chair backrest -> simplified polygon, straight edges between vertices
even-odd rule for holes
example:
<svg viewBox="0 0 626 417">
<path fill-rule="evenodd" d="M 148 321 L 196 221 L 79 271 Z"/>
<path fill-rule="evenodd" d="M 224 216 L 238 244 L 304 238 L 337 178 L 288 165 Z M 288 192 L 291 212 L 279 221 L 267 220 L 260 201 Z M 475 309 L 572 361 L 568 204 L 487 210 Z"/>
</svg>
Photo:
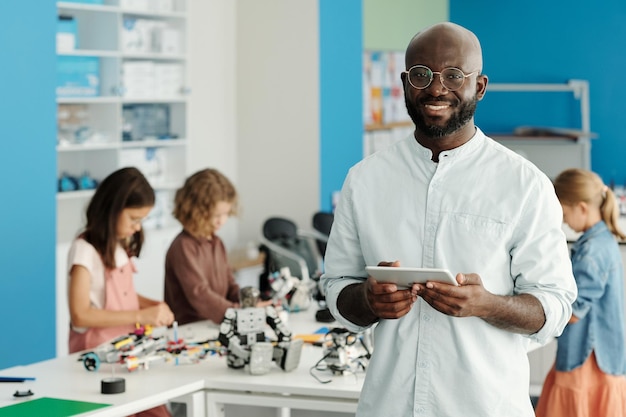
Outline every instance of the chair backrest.
<svg viewBox="0 0 626 417">
<path fill-rule="evenodd" d="M 274 271 L 279 270 L 283 266 L 289 266 L 293 276 L 296 276 L 303 280 L 311 278 L 313 274 L 319 273 L 319 266 L 318 259 L 311 244 L 308 239 L 299 235 L 295 222 L 285 218 L 273 217 L 266 220 L 263 226 L 263 237 L 268 241 L 280 247 L 304 261 L 308 270 L 306 272 L 309 276 L 303 277 L 301 268 L 298 261 L 284 251 L 274 251 L 268 254 L 273 264 L 267 266 Z M 268 247 L 271 252 L 272 247 Z"/>
<path fill-rule="evenodd" d="M 292 239 L 297 238 L 297 228 L 296 224 L 292 221 L 285 218 L 274 217 L 266 220 L 263 226 L 263 236 L 267 239 L 271 241 L 276 241 L 282 239 Z"/>
<path fill-rule="evenodd" d="M 314 214 L 312 221 L 312 227 L 319 232 L 326 236 L 329 236 L 332 226 L 334 219 L 334 214 L 331 212 L 318 212 Z M 320 254 L 323 258 L 325 255 L 327 243 L 325 240 L 316 239 L 316 245 Z"/>
</svg>

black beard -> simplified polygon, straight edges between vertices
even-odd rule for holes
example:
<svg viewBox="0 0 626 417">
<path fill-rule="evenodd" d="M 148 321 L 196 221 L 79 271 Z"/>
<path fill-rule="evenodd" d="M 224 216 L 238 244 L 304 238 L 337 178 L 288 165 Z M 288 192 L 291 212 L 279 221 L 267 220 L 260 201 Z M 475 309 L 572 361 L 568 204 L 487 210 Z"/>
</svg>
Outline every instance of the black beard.
<svg viewBox="0 0 626 417">
<path fill-rule="evenodd" d="M 405 96 L 405 104 L 409 115 L 413 122 L 420 131 L 429 138 L 438 139 L 452 134 L 456 132 L 466 125 L 474 116 L 478 100 L 476 97 L 463 103 L 461 103 L 456 112 L 453 113 L 449 121 L 443 126 L 431 125 L 427 124 L 423 115 L 421 112 L 417 111 L 418 106 L 415 106 L 408 101 Z"/>
</svg>

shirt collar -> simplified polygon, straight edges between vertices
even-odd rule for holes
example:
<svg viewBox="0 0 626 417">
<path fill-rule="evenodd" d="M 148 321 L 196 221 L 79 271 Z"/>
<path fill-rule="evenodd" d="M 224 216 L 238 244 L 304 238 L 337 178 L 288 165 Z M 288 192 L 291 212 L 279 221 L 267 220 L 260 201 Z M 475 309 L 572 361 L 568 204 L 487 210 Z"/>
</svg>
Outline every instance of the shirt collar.
<svg viewBox="0 0 626 417">
<path fill-rule="evenodd" d="M 183 233 L 187 235 L 196 241 L 200 244 L 202 244 L 211 243 L 215 241 L 215 234 L 212 234 L 210 238 L 198 236 L 193 234 L 187 230 L 188 229 L 183 228 Z"/>
<path fill-rule="evenodd" d="M 594 225 L 590 228 L 585 231 L 578 239 L 575 243 L 572 249 L 575 250 L 580 246 L 586 241 L 597 235 L 609 230 L 605 222 L 601 220 Z"/>
<path fill-rule="evenodd" d="M 449 160 L 455 158 L 461 158 L 472 153 L 482 146 L 485 140 L 485 135 L 477 126 L 476 129 L 475 134 L 464 144 L 456 148 L 450 150 L 442 151 L 439 156 L 440 163 L 444 159 Z M 413 142 L 416 150 L 421 159 L 432 160 L 432 150 L 421 145 L 414 137 L 412 141 Z"/>
</svg>

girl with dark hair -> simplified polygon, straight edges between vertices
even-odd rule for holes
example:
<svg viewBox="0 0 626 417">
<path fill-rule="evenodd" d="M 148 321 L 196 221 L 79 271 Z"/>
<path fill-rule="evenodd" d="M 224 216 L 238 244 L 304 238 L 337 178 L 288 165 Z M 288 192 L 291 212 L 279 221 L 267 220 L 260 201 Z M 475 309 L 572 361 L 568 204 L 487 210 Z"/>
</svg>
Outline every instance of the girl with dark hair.
<svg viewBox="0 0 626 417">
<path fill-rule="evenodd" d="M 167 304 L 144 297 L 136 293 L 133 282 L 134 265 L 131 258 L 139 256 L 144 239 L 141 221 L 149 214 L 155 203 L 154 191 L 142 173 L 135 168 L 122 168 L 109 175 L 97 188 L 87 208 L 86 215 L 86 227 L 73 242 L 68 254 L 69 290 L 68 296 L 71 324 L 69 342 L 70 353 L 94 348 L 105 342 L 133 331 L 137 322 L 143 325 L 164 326 L 173 324 L 174 316 Z M 168 409 L 165 405 L 137 414 L 143 416 L 170 416 Z"/>
</svg>

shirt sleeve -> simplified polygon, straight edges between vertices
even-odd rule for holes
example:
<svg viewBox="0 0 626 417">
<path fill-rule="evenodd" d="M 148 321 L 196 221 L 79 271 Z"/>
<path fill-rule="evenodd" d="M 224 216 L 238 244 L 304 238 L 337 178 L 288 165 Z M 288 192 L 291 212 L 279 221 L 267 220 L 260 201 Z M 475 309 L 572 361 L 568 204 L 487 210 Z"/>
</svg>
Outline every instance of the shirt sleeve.
<svg viewBox="0 0 626 417">
<path fill-rule="evenodd" d="M 90 290 L 90 302 L 94 308 L 103 309 L 105 304 L 105 283 L 104 266 L 100 256 L 94 247 L 82 238 L 78 238 L 72 244 L 68 253 L 67 271 L 68 273 L 68 289 L 69 287 L 70 271 L 74 265 L 79 265 L 87 269 L 91 277 Z"/>
<path fill-rule="evenodd" d="M 219 246 L 219 253 L 222 260 L 221 264 L 225 270 L 226 276 L 227 276 L 228 288 L 226 298 L 233 303 L 239 303 L 240 293 L 240 286 L 237 284 L 233 270 L 228 261 L 227 252 L 222 240 L 217 237 L 214 238 L 218 240 L 216 242 Z M 224 318 L 225 310 L 221 317 Z"/>
<path fill-rule="evenodd" d="M 546 177 L 545 181 L 535 181 L 535 191 L 530 193 L 525 204 L 517 230 L 515 244 L 511 252 L 511 273 L 515 280 L 515 294 L 526 293 L 535 296 L 541 303 L 545 316 L 545 325 L 530 338 L 541 344 L 545 344 L 562 333 L 572 314 L 572 304 L 576 298 L 577 292 L 576 283 L 573 277 L 571 262 L 568 251 L 566 238 L 562 228 L 562 209 L 551 184 Z"/>
<path fill-rule="evenodd" d="M 67 272 L 69 273 L 74 265 L 79 265 L 85 267 L 93 276 L 94 264 L 94 257 L 98 256 L 94 247 L 82 239 L 76 239 L 71 246 L 68 255 Z"/>
<path fill-rule="evenodd" d="M 337 304 L 339 295 L 344 288 L 355 283 L 361 283 L 366 279 L 365 264 L 358 239 L 358 233 L 352 216 L 346 214 L 352 212 L 352 203 L 349 189 L 350 185 L 350 173 L 345 182 L 335 213 L 333 225 L 327 246 L 325 262 L 325 271 L 321 278 L 323 288 L 327 305 L 333 317 L 350 331 L 359 332 L 366 330 L 370 326 L 362 327 L 355 324 L 344 317 L 339 312 Z M 355 276 L 354 271 L 363 271 L 362 276 Z"/>
</svg>

